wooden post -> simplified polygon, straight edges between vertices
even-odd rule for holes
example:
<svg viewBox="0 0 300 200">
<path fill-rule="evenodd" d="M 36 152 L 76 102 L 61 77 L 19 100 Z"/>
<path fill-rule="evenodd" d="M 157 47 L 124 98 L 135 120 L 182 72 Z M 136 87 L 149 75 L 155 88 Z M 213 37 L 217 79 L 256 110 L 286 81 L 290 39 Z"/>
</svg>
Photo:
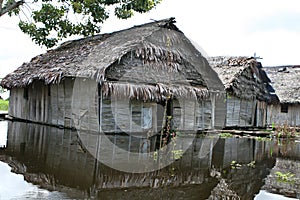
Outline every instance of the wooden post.
<svg viewBox="0 0 300 200">
<path fill-rule="evenodd" d="M 214 129 L 215 125 L 215 101 L 216 103 L 215 98 L 215 93 L 214 92 L 210 93 L 212 94 L 211 101 L 212 101 L 211 104 L 212 106 L 212 110 L 211 113 L 212 111 L 211 116 L 211 128 Z"/>
</svg>

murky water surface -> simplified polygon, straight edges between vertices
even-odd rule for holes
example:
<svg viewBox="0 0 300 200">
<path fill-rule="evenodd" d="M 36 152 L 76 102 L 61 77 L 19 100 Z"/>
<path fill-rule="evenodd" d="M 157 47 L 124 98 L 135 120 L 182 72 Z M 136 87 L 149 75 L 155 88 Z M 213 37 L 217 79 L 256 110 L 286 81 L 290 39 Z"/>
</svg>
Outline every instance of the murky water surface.
<svg viewBox="0 0 300 200">
<path fill-rule="evenodd" d="M 176 142 L 169 149 L 170 156 L 171 164 L 158 170 L 151 171 L 148 163 L 162 163 L 160 155 L 155 153 L 158 143 L 156 138 L 143 138 L 125 135 L 108 135 L 109 140 L 116 146 L 111 149 L 103 149 L 102 139 L 93 133 L 86 133 L 27 123 L 0 121 L 0 199 L 131 199 L 177 199 L 220 199 L 224 198 L 235 199 L 300 199 L 300 140 L 267 140 L 259 138 L 220 138 L 212 134 L 208 134 L 204 136 L 190 137 L 183 134 L 177 136 Z M 123 166 L 130 166 L 134 162 L 139 173 L 133 173 L 121 171 L 113 168 L 122 169 Z M 109 167 L 99 162 L 100 156 L 104 157 L 109 154 Z M 124 152 L 135 152 L 134 160 L 131 153 L 124 154 Z M 187 151 L 179 151 L 187 146 Z M 121 154 L 118 149 L 125 150 Z M 101 154 L 103 151 L 108 153 Z"/>
</svg>

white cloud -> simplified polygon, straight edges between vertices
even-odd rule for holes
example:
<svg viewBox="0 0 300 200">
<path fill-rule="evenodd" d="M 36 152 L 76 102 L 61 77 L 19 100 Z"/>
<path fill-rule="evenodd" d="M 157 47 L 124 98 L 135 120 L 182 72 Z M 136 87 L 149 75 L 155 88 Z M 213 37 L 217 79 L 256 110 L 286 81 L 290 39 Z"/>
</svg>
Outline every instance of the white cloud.
<svg viewBox="0 0 300 200">
<path fill-rule="evenodd" d="M 45 51 L 45 50 L 34 44 L 29 37 L 21 32 L 17 26 L 17 18 L 9 18 L 8 16 L 0 17 L 0 36 L 1 40 L 0 51 L 0 78 L 20 66 L 24 62 L 28 62 L 33 57 Z"/>
<path fill-rule="evenodd" d="M 297 47 L 300 43 L 300 27 L 297 22 L 300 17 L 300 0 L 291 0 L 284 2 L 280 0 L 266 0 L 262 1 L 256 0 L 247 1 L 233 0 L 212 0 L 208 1 L 200 0 L 163 0 L 161 4 L 155 9 L 149 13 L 145 14 L 137 14 L 132 19 L 124 20 L 117 20 L 115 16 L 104 23 L 102 32 L 110 32 L 149 22 L 153 19 L 157 20 L 170 17 L 176 17 L 177 25 L 186 35 L 194 41 L 211 56 L 222 55 L 244 55 L 248 56 L 253 55 L 255 51 L 259 56 L 263 57 L 262 64 L 267 65 L 300 64 L 300 58 L 297 54 Z M 3 74 L 3 70 L 2 66 L 6 66 L 11 69 L 17 67 L 23 62 L 27 62 L 34 56 L 45 51 L 32 43 L 30 39 L 18 30 L 16 22 L 7 17 L 0 17 L 0 36 L 1 40 L 0 53 L 0 78 Z"/>
</svg>

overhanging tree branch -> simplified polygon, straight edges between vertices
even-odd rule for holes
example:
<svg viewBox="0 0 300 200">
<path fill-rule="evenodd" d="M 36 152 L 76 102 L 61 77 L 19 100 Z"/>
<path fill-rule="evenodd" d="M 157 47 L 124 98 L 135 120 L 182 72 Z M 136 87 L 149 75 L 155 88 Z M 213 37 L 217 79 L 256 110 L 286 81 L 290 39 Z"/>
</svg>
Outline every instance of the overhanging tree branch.
<svg viewBox="0 0 300 200">
<path fill-rule="evenodd" d="M 50 48 L 54 46 L 63 39 L 73 35 L 80 35 L 84 37 L 100 33 L 101 25 L 109 18 L 110 8 L 111 6 L 115 6 L 114 14 L 119 18 L 126 19 L 132 17 L 134 12 L 143 13 L 150 11 L 163 0 L 33 0 L 32 3 L 38 5 L 35 9 L 29 9 L 30 17 L 24 13 L 24 8 L 27 8 L 25 0 L 0 0 L 0 17 L 7 13 L 10 17 L 14 15 L 19 16 L 20 20 L 18 25 L 22 32 L 29 35 L 34 42 L 40 45 Z M 22 20 L 19 15 L 23 13 L 26 16 L 27 20 Z M 72 16 L 76 17 L 80 16 L 81 20 L 73 20 Z"/>
<path fill-rule="evenodd" d="M 2 10 L 3 0 L 0 0 L 0 10 Z"/>
<path fill-rule="evenodd" d="M 7 5 L 7 6 L 2 8 L 3 0 L 0 0 L 0 4 L 1 2 L 0 7 L 1 5 L 0 10 L 0 17 L 5 14 L 17 8 L 23 4 L 26 2 L 23 0 L 15 2 L 14 2 L 11 4 Z"/>
</svg>

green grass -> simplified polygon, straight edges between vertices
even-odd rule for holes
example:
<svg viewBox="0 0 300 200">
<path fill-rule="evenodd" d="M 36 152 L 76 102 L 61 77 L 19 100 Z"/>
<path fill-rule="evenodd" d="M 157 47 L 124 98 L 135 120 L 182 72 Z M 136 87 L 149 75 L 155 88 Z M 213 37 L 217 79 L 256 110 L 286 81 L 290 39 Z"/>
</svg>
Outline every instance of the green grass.
<svg viewBox="0 0 300 200">
<path fill-rule="evenodd" d="M 0 98 L 0 110 L 4 111 L 8 111 L 8 109 L 9 101 L 7 100 L 1 100 Z"/>
</svg>

